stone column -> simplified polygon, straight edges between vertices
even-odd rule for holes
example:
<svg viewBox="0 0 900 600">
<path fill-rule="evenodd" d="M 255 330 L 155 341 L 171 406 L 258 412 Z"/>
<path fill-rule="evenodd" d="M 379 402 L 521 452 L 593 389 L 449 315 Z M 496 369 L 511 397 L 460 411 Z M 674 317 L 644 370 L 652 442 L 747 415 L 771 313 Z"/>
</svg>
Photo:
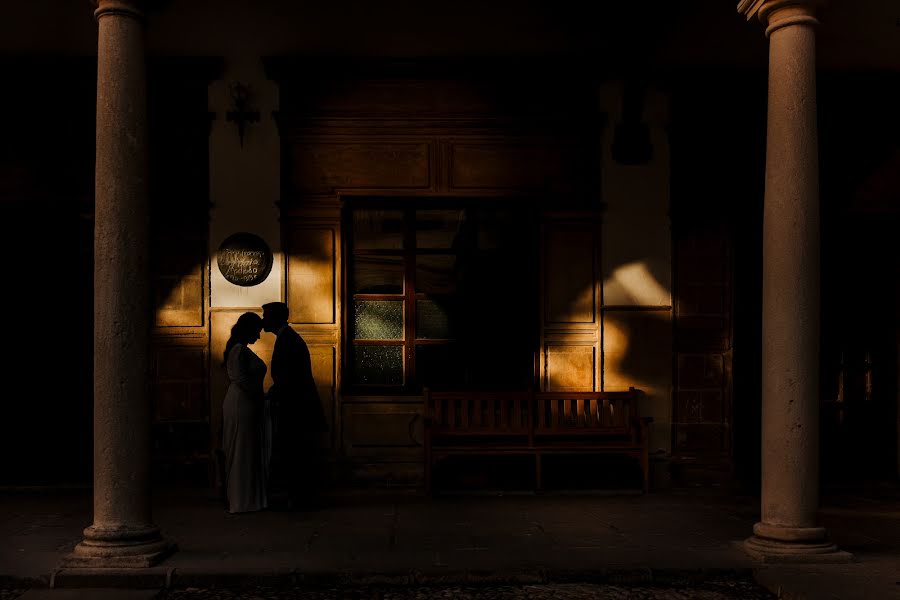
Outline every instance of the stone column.
<svg viewBox="0 0 900 600">
<path fill-rule="evenodd" d="M 64 561 L 65 566 L 117 567 L 147 567 L 156 563 L 174 549 L 151 522 L 149 478 L 150 416 L 147 372 L 150 319 L 148 257 L 147 125 L 143 17 L 140 0 L 98 0 L 95 15 L 99 26 L 97 99 L 94 246 L 94 377 L 93 524 L 84 530 L 84 539 Z"/>
<path fill-rule="evenodd" d="M 815 74 L 815 28 L 817 24 L 811 0 L 742 0 L 737 9 L 749 18 L 756 16 L 767 26 L 766 34 L 769 38 L 768 109 L 763 239 L 762 376 L 762 476 L 761 521 L 753 526 L 754 535 L 745 542 L 746 551 L 760 560 L 800 562 L 846 560 L 850 557 L 827 540 L 825 529 L 815 524 L 819 498 L 819 271 L 820 239 Z"/>
</svg>

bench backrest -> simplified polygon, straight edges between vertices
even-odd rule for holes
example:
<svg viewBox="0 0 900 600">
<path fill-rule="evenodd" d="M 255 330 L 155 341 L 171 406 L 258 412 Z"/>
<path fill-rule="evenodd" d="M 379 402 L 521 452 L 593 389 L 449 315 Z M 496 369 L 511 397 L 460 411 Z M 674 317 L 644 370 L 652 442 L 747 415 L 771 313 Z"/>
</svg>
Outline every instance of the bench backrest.
<svg viewBox="0 0 900 600">
<path fill-rule="evenodd" d="M 526 391 L 520 392 L 432 392 L 426 389 L 425 394 L 426 416 L 432 430 L 445 432 L 486 433 L 528 433 L 531 428 L 531 392 Z"/>
<path fill-rule="evenodd" d="M 534 434 L 568 434 L 572 433 L 627 434 L 634 429 L 634 418 L 638 415 L 634 387 L 627 391 L 613 392 L 540 392 L 534 394 Z"/>
<path fill-rule="evenodd" d="M 635 429 L 634 421 L 638 414 L 635 388 L 631 388 L 627 391 L 609 392 L 472 392 L 468 391 L 448 392 L 425 391 L 425 410 L 429 429 L 434 432 L 476 434 L 533 433 L 537 435 L 598 434 L 627 434 Z"/>
</svg>

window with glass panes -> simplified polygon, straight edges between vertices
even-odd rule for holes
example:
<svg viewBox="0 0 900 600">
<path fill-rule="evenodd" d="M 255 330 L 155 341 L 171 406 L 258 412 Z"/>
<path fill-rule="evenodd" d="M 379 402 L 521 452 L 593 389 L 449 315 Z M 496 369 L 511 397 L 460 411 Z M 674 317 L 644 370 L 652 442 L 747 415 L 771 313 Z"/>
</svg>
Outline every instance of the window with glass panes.
<svg viewBox="0 0 900 600">
<path fill-rule="evenodd" d="M 349 209 L 347 230 L 349 234 L 347 319 L 348 347 L 345 375 L 353 388 L 419 391 L 422 387 L 449 388 L 478 385 L 488 380 L 509 378 L 505 372 L 514 360 L 515 379 L 526 379 L 532 362 L 520 347 L 503 349 L 504 356 L 492 359 L 488 339 L 490 331 L 514 343 L 528 329 L 522 321 L 531 304 L 527 301 L 501 306 L 511 295 L 518 298 L 523 278 L 533 277 L 534 265 L 521 242 L 529 233 L 509 210 L 444 205 L 432 208 L 397 207 L 381 208 L 361 207 Z"/>
</svg>

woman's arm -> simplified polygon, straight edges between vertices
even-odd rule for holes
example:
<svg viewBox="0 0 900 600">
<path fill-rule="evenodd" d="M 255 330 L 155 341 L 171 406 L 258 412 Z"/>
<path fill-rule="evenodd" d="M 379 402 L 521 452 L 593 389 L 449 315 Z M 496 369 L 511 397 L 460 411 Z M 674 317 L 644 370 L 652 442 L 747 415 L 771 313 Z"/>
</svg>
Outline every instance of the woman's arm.
<svg viewBox="0 0 900 600">
<path fill-rule="evenodd" d="M 255 399 L 261 398 L 263 394 L 262 381 L 257 382 L 253 374 L 254 363 L 254 359 L 259 360 L 249 348 L 242 346 L 237 357 L 239 377 L 234 382 L 238 387 L 252 398 Z"/>
</svg>

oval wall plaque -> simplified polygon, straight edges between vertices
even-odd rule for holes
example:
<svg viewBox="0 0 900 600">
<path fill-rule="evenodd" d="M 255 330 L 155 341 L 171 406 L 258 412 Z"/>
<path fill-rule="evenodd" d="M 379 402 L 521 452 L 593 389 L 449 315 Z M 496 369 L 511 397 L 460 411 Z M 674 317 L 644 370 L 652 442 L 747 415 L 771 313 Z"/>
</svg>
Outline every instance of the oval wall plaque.
<svg viewBox="0 0 900 600">
<path fill-rule="evenodd" d="M 220 271 L 226 280 L 236 285 L 247 287 L 257 285 L 265 280 L 270 273 L 273 263 L 273 254 L 264 240 L 258 236 L 247 232 L 242 232 L 231 235 L 223 241 L 218 250 L 217 257 L 217 263 Z"/>
</svg>

